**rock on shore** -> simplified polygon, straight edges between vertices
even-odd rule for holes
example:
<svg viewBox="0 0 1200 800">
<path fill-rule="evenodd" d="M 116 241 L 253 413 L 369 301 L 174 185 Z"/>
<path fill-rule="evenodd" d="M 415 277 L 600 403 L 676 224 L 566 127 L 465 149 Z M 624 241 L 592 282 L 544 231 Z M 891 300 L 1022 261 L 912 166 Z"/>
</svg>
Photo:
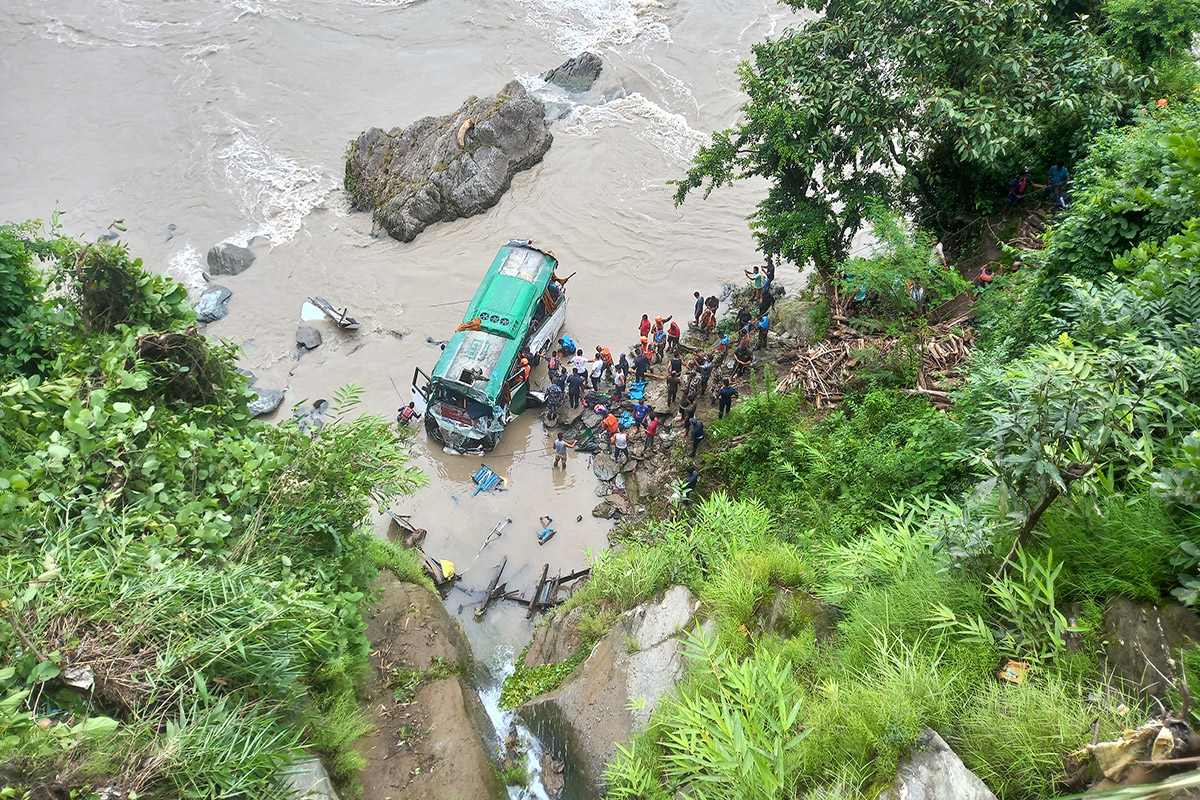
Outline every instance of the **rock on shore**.
<svg viewBox="0 0 1200 800">
<path fill-rule="evenodd" d="M 371 128 L 351 143 L 345 170 L 345 186 L 354 210 L 372 211 L 375 224 L 400 241 L 411 241 L 431 223 L 476 215 L 495 205 L 510 185 L 514 174 L 538 164 L 553 142 L 541 103 L 528 95 L 520 83 L 513 80 L 495 96 L 481 99 L 471 98 L 455 112 L 445 116 L 422 118 L 403 130 Z"/>
<path fill-rule="evenodd" d="M 544 726 L 552 726 L 565 738 L 570 756 L 567 769 L 580 768 L 586 781 L 599 790 L 607 762 L 617 755 L 617 744 L 625 744 L 646 725 L 653 711 L 682 675 L 685 667 L 679 650 L 680 636 L 693 626 L 698 601 L 686 587 L 674 586 L 659 601 L 641 605 L 631 611 L 599 641 L 586 660 L 562 686 L 523 705 L 519 712 L 545 740 Z M 563 647 L 546 641 L 536 650 L 539 660 L 553 653 L 560 654 L 571 644 L 565 638 Z"/>
<path fill-rule="evenodd" d="M 441 800 L 454 797 L 488 800 L 507 796 L 490 757 L 496 737 L 476 691 L 457 674 L 445 674 L 468 663 L 471 654 L 462 630 L 433 593 L 424 587 L 401 583 L 386 572 L 380 578 L 382 593 L 377 611 L 367 619 L 373 674 L 370 690 L 375 696 L 369 706 L 375 730 L 359 740 L 358 749 L 368 762 L 360 774 L 366 798 L 404 797 L 410 800 Z M 397 675 L 423 674 L 419 687 L 411 698 L 395 697 Z"/>
</svg>

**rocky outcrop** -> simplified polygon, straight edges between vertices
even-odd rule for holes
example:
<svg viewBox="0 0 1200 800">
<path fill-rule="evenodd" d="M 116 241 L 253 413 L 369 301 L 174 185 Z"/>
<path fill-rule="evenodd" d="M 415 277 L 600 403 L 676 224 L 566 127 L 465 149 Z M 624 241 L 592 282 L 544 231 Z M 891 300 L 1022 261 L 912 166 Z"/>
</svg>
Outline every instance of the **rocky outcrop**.
<svg viewBox="0 0 1200 800">
<path fill-rule="evenodd" d="M 577 607 L 565 615 L 554 615 L 548 622 L 537 627 L 532 640 L 524 656 L 523 664 L 528 667 L 533 667 L 564 662 L 573 655 L 582 643 L 582 637 L 578 630 L 578 622 L 582 614 L 582 607 Z"/>
<path fill-rule="evenodd" d="M 237 275 L 249 268 L 255 259 L 255 254 L 247 248 L 225 242 L 212 246 L 207 255 L 207 262 L 212 275 Z"/>
<path fill-rule="evenodd" d="M 600 56 L 586 51 L 557 67 L 542 74 L 542 78 L 547 81 L 571 92 L 582 93 L 590 89 L 600 74 L 603 65 Z"/>
<path fill-rule="evenodd" d="M 402 583 L 386 573 L 381 582 L 382 595 L 376 612 L 367 620 L 374 677 L 370 689 L 375 696 L 369 707 L 376 730 L 359 740 L 358 750 L 368 761 L 359 776 L 367 798 L 403 797 L 412 800 L 442 800 L 453 797 L 486 799 L 507 797 L 489 754 L 496 737 L 475 690 L 457 674 L 440 677 L 469 663 L 470 652 L 464 633 L 436 596 L 426 588 Z M 397 699 L 394 682 L 396 674 L 425 676 L 414 695 Z"/>
<path fill-rule="evenodd" d="M 1200 617 L 1194 612 L 1176 603 L 1169 603 L 1162 607 L 1118 597 L 1109 602 L 1103 620 L 1103 648 L 1106 673 L 1110 672 L 1123 681 L 1125 686 L 1134 689 L 1145 698 L 1154 697 L 1168 703 L 1168 680 L 1178 685 L 1181 668 L 1178 659 L 1180 650 L 1200 641 Z"/>
<path fill-rule="evenodd" d="M 601 639 L 578 670 L 560 687 L 525 704 L 519 712 L 542 737 L 566 739 L 568 769 L 579 769 L 585 782 L 599 789 L 607 762 L 615 756 L 617 744 L 625 744 L 648 723 L 651 714 L 683 674 L 684 666 L 679 649 L 679 636 L 694 625 L 698 601 L 687 588 L 675 585 L 659 601 L 634 608 Z"/>
<path fill-rule="evenodd" d="M 441 117 L 424 117 L 403 130 L 371 128 L 352 142 L 345 169 L 345 185 L 354 210 L 371 211 L 376 224 L 399 241 L 410 241 L 428 226 L 439 221 L 478 215 L 495 204 L 510 185 L 514 174 L 539 162 L 553 141 L 539 101 L 529 96 L 519 82 L 511 81 L 494 97 L 468 100 L 457 112 Z"/>
<path fill-rule="evenodd" d="M 901 761 L 897 775 L 892 785 L 878 795 L 878 800 L 996 800 L 996 797 L 980 779 L 966 767 L 945 741 L 933 730 L 924 728 L 911 754 Z"/>
<path fill-rule="evenodd" d="M 223 286 L 215 285 L 205 291 L 194 306 L 199 323 L 205 324 L 222 319 L 228 314 L 228 301 L 232 295 L 232 291 Z"/>
</svg>

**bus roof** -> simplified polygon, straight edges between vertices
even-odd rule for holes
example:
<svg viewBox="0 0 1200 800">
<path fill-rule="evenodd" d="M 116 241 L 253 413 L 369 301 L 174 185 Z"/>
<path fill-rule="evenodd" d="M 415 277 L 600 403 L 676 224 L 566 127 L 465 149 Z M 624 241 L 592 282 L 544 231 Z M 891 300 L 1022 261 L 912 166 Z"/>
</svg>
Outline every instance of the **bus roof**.
<svg viewBox="0 0 1200 800">
<path fill-rule="evenodd" d="M 537 302 L 546 288 L 558 263 L 553 256 L 531 247 L 511 242 L 500 249 L 470 303 L 463 319 L 464 324 L 480 318 L 482 330 L 518 341 L 523 338 Z"/>
</svg>

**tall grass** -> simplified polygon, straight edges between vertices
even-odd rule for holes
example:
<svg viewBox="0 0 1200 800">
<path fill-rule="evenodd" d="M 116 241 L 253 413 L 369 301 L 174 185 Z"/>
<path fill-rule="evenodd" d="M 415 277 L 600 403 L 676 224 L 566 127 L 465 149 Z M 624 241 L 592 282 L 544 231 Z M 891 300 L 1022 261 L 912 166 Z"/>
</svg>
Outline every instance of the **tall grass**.
<svg viewBox="0 0 1200 800">
<path fill-rule="evenodd" d="M 1097 687 L 1068 682 L 1047 674 L 1035 681 L 1018 686 L 997 682 L 982 683 L 962 706 L 951 743 L 968 768 L 974 772 L 1003 800 L 1051 797 L 1064 790 L 1063 780 L 1068 756 L 1091 741 L 1093 721 L 1098 719 L 1100 741 L 1113 740 L 1132 721 L 1115 713 L 1120 698 L 1108 693 L 1098 693 L 1099 703 L 1089 703 L 1088 696 Z"/>
</svg>

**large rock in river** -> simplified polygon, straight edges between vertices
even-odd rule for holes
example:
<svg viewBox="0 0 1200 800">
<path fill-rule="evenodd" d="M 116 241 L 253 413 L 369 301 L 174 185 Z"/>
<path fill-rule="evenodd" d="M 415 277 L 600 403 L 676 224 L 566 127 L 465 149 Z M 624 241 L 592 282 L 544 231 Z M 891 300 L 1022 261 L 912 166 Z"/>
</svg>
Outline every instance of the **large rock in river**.
<svg viewBox="0 0 1200 800">
<path fill-rule="evenodd" d="M 440 117 L 424 117 L 403 130 L 371 128 L 352 142 L 346 163 L 345 184 L 354 210 L 372 210 L 375 223 L 398 240 L 409 242 L 428 226 L 439 221 L 476 215 L 496 204 L 508 188 L 515 173 L 539 163 L 553 140 L 540 102 L 529 96 L 519 82 L 511 81 L 495 96 L 482 99 L 472 98 L 454 113 Z"/>
<path fill-rule="evenodd" d="M 207 254 L 207 263 L 212 274 L 219 275 L 237 275 L 249 268 L 255 259 L 255 254 L 247 248 L 226 242 L 222 242 L 212 247 Z"/>
<path fill-rule="evenodd" d="M 655 709 L 683 674 L 685 667 L 679 651 L 680 636 L 694 625 L 698 601 L 685 586 L 673 586 L 659 601 L 636 607 L 602 638 L 581 666 L 560 687 L 521 706 L 520 713 L 543 739 L 566 740 L 568 770 L 581 769 L 583 780 L 599 790 L 607 763 L 617 754 L 617 744 L 625 744 L 646 725 Z M 557 650 L 560 654 L 569 644 Z"/>
<path fill-rule="evenodd" d="M 545 73 L 541 77 L 548 82 L 572 92 L 582 93 L 590 89 L 602 70 L 602 60 L 597 54 L 586 51 L 566 61 L 561 65 Z"/>
<path fill-rule="evenodd" d="M 228 314 L 228 301 L 233 294 L 230 289 L 215 284 L 203 293 L 195 305 L 198 321 L 205 324 L 222 319 Z"/>
</svg>

